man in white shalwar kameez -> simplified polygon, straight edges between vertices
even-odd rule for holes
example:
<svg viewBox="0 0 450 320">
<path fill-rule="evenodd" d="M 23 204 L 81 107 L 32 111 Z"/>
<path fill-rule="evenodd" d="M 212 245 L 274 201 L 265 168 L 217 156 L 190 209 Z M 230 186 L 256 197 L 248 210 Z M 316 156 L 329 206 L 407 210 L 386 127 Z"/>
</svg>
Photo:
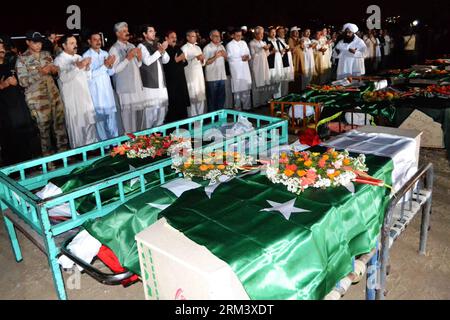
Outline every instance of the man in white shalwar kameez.
<svg viewBox="0 0 450 320">
<path fill-rule="evenodd" d="M 252 83 L 251 74 L 249 66 L 249 62 L 251 59 L 250 51 L 246 42 L 242 40 L 242 34 L 241 30 L 234 30 L 234 39 L 226 45 L 231 76 L 232 91 L 234 98 L 234 105 L 237 110 L 251 110 L 251 91 Z"/>
<path fill-rule="evenodd" d="M 314 50 L 315 68 L 316 83 L 322 85 L 330 81 L 331 63 L 331 49 L 330 42 L 327 37 L 327 29 L 323 27 L 322 31 L 316 32 L 316 40 L 311 42 L 316 43 L 316 46 Z"/>
<path fill-rule="evenodd" d="M 314 50 L 317 44 L 312 43 L 310 39 L 310 33 L 311 35 L 310 29 L 306 29 L 303 34 L 303 36 L 301 39 L 301 47 L 303 54 L 301 61 L 302 65 L 302 90 L 304 90 L 310 83 L 312 79 L 315 74 Z"/>
<path fill-rule="evenodd" d="M 124 22 L 119 22 L 114 27 L 118 41 L 111 47 L 109 54 L 116 57 L 113 67 L 114 74 L 113 79 L 116 91 L 119 98 L 122 119 L 124 130 L 128 133 L 139 131 L 146 129 L 145 109 L 151 105 L 144 91 L 139 68 L 142 66 L 142 51 L 132 44 L 128 42 L 129 38 L 128 25 Z"/>
<path fill-rule="evenodd" d="M 373 73 L 377 71 L 379 63 L 381 60 L 381 55 L 380 42 L 377 36 L 376 35 L 374 30 L 369 30 L 367 35 L 363 35 L 363 40 L 365 43 L 367 48 L 366 53 L 366 69 L 368 69 L 368 71 Z"/>
<path fill-rule="evenodd" d="M 141 31 L 144 37 L 144 42 L 138 45 L 138 47 L 142 52 L 142 66 L 140 67 L 141 77 L 144 89 L 149 105 L 145 110 L 146 127 L 149 128 L 162 125 L 164 122 L 166 114 L 168 110 L 168 94 L 163 71 L 163 64 L 167 64 L 171 59 L 166 51 L 168 44 L 166 40 L 161 44 L 156 41 L 156 32 L 153 26 L 148 25 L 144 25 Z"/>
<path fill-rule="evenodd" d="M 264 33 L 264 28 L 259 26 L 255 28 L 254 39 L 249 43 L 251 58 L 250 65 L 252 73 L 252 80 L 253 86 L 252 86 L 253 108 L 258 107 L 267 103 L 272 97 L 275 88 L 271 84 L 268 60 L 267 58 L 269 54 L 269 47 L 265 41 L 263 41 Z"/>
<path fill-rule="evenodd" d="M 90 58 L 91 60 L 89 80 L 89 88 L 96 113 L 96 126 L 98 137 L 100 141 L 111 139 L 118 136 L 118 130 L 116 114 L 116 102 L 110 76 L 112 76 L 114 72 L 112 68 L 115 60 L 115 56 L 110 56 L 107 52 L 101 49 L 102 41 L 99 33 L 92 33 L 88 40 L 90 47 L 90 49 L 83 54 L 83 58 Z"/>
<path fill-rule="evenodd" d="M 367 48 L 363 40 L 355 34 L 358 30 L 358 27 L 354 24 L 348 23 L 344 25 L 343 29 L 345 36 L 343 40 L 339 41 L 335 48 L 339 59 L 337 71 L 337 78 L 338 80 L 353 76 L 360 76 L 365 74 L 364 58 L 366 53 Z"/>
<path fill-rule="evenodd" d="M 269 57 L 268 55 L 269 70 L 271 82 L 275 89 L 274 92 L 273 98 L 279 98 L 282 96 L 281 91 L 281 82 L 284 77 L 284 71 L 282 58 L 282 54 L 280 51 L 280 47 L 276 35 L 276 27 L 270 27 L 267 42 L 269 46 Z"/>
<path fill-rule="evenodd" d="M 82 57 L 76 54 L 77 48 L 77 42 L 74 36 L 68 35 L 63 37 L 61 41 L 64 51 L 59 54 L 53 64 L 59 68 L 58 84 L 65 107 L 65 116 L 69 139 L 71 147 L 75 148 L 96 142 L 97 140 L 95 124 L 95 109 L 91 97 L 88 85 L 89 70 L 91 59 L 89 58 L 82 59 Z"/>
<path fill-rule="evenodd" d="M 286 42 L 285 37 L 286 32 L 284 26 L 279 26 L 277 29 L 277 43 L 279 50 L 281 54 L 283 67 L 283 75 L 281 84 L 280 89 L 280 95 L 283 96 L 287 95 L 289 92 L 289 82 L 294 82 L 295 74 L 292 54 L 291 49 Z"/>
<path fill-rule="evenodd" d="M 196 44 L 197 38 L 196 31 L 191 30 L 186 33 L 187 43 L 181 47 L 182 52 L 184 53 L 188 64 L 184 69 L 191 103 L 191 105 L 188 109 L 188 116 L 191 117 L 203 114 L 206 112 L 206 91 L 203 67 L 206 63 L 206 61 L 201 48 Z"/>
</svg>

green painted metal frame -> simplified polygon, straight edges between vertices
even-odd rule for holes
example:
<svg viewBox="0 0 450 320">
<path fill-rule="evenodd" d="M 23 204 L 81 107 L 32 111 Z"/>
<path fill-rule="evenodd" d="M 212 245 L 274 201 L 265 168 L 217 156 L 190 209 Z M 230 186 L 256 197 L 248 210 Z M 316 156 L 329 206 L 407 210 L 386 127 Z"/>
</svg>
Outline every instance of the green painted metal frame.
<svg viewBox="0 0 450 320">
<path fill-rule="evenodd" d="M 119 145 L 130 139 L 127 135 L 93 144 L 65 152 L 0 169 L 0 207 L 2 211 L 9 209 L 37 233 L 42 238 L 46 248 L 48 259 L 57 293 L 58 299 L 67 299 L 63 278 L 57 259 L 60 253 L 60 248 L 56 245 L 55 237 L 80 226 L 88 220 L 105 216 L 120 205 L 138 195 L 139 193 L 124 195 L 124 184 L 138 177 L 142 193 L 146 191 L 144 175 L 154 172 L 159 172 L 159 181 L 162 185 L 166 180 L 164 169 L 172 165 L 172 159 L 164 159 L 149 165 L 96 182 L 57 196 L 43 200 L 36 196 L 32 191 L 45 185 L 52 178 L 68 174 L 76 168 L 88 165 L 105 156 L 108 148 Z M 268 138 L 267 144 L 272 137 L 273 130 L 276 130 L 280 144 L 286 144 L 288 140 L 288 121 L 277 118 L 229 110 L 222 110 L 198 116 L 135 133 L 135 135 L 146 135 L 159 132 L 165 135 L 182 128 L 193 132 L 195 123 L 199 121 L 202 132 L 230 121 L 237 122 L 239 116 L 244 116 L 251 120 L 256 121 L 256 130 L 230 138 L 218 143 L 213 143 L 204 147 L 228 150 L 231 144 L 237 144 L 238 151 L 242 151 L 242 142 L 255 136 Z M 55 225 L 51 225 L 48 212 L 51 208 L 68 202 L 72 213 L 71 219 Z M 18 263 L 23 259 L 13 222 L 3 213 L 6 229 L 10 239 L 13 252 Z M 94 194 L 96 201 L 96 208 L 81 215 L 75 211 L 75 199 Z M 119 190 L 120 200 L 106 205 L 102 205 L 100 190 L 115 187 Z M 32 168 L 42 168 L 42 174 L 26 178 L 26 170 Z M 47 170 L 49 163 L 62 160 L 63 168 L 51 171 Z M 81 156 L 82 161 L 75 164 L 69 165 L 69 157 Z M 8 176 L 14 173 L 18 173 L 20 177 L 19 182 Z M 90 158 L 88 153 L 93 151 L 100 152 L 100 156 L 96 155 Z"/>
</svg>

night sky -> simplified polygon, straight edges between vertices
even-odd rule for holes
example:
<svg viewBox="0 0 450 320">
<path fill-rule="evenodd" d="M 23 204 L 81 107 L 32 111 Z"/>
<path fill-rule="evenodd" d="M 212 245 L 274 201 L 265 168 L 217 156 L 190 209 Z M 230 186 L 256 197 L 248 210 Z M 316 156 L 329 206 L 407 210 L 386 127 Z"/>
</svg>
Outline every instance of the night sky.
<svg viewBox="0 0 450 320">
<path fill-rule="evenodd" d="M 132 26 L 148 23 L 154 24 L 159 31 L 174 29 L 178 31 L 184 31 L 190 28 L 197 28 L 205 32 L 213 28 L 223 28 L 227 26 L 237 26 L 246 25 L 250 27 L 260 24 L 267 26 L 280 24 L 316 27 L 322 23 L 339 24 L 349 21 L 359 23 L 369 16 L 365 13 L 368 5 L 373 4 L 380 5 L 382 18 L 394 15 L 400 15 L 405 22 L 418 18 L 423 22 L 443 26 L 449 23 L 450 1 L 436 0 L 426 0 L 419 6 L 412 1 L 385 1 L 367 0 L 327 1 L 311 0 L 307 1 L 275 0 L 271 1 L 243 0 L 238 1 L 208 0 L 187 1 L 161 0 L 141 1 L 123 0 L 119 2 L 94 0 L 88 1 L 42 1 L 34 3 L 15 1 L 8 1 L 8 10 L 3 2 L 0 13 L 1 25 L 0 33 L 12 35 L 22 35 L 26 30 L 36 29 L 42 32 L 48 29 L 53 29 L 59 32 L 66 32 L 67 6 L 71 4 L 76 4 L 80 6 L 82 15 L 81 22 L 83 29 L 97 29 L 108 33 L 112 31 L 113 24 L 118 21 L 126 21 Z"/>
</svg>

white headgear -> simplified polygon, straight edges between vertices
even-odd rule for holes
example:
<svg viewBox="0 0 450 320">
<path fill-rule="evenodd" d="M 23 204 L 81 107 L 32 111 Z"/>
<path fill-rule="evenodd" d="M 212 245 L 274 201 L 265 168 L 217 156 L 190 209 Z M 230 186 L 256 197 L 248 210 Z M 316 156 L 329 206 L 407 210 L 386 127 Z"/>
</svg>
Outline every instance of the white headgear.
<svg viewBox="0 0 450 320">
<path fill-rule="evenodd" d="M 352 32 L 354 33 L 358 32 L 359 29 L 358 29 L 357 25 L 351 23 L 347 23 L 343 26 L 343 30 L 344 32 L 347 28 L 348 29 Z"/>
</svg>

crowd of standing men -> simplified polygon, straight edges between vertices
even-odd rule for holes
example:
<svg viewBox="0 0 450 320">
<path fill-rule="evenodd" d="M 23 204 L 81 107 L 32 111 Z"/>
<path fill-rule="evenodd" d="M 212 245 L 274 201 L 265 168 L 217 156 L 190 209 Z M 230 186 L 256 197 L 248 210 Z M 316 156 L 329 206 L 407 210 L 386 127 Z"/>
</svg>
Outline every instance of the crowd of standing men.
<svg viewBox="0 0 450 320">
<path fill-rule="evenodd" d="M 300 28 L 270 27 L 267 31 L 259 26 L 252 30 L 251 36 L 246 27 L 233 30 L 226 41 L 218 30 L 212 30 L 209 35 L 210 41 L 207 45 L 201 42 L 195 30 L 186 31 L 186 43 L 179 47 L 176 31 L 167 31 L 163 42 L 158 41 L 155 28 L 150 25 L 143 25 L 140 31 L 141 42 L 136 46 L 130 42 L 130 34 L 126 21 L 115 24 L 114 29 L 117 39 L 108 52 L 102 49 L 102 40 L 100 32 L 91 32 L 87 38 L 89 49 L 79 56 L 76 36 L 66 35 L 60 39 L 60 53 L 53 59 L 51 54 L 43 49 L 46 39 L 38 32 L 28 32 L 26 36 L 27 50 L 16 58 L 13 66 L 7 66 L 0 76 L 0 88 L 3 98 L 5 91 L 16 93 L 5 98 L 11 112 L 10 118 L 15 117 L 14 111 L 19 104 L 24 114 L 21 127 L 29 126 L 30 120 L 25 114 L 28 109 L 38 129 L 42 154 L 46 155 L 81 146 L 118 136 L 122 131 L 134 132 L 227 107 L 246 110 L 266 104 L 270 99 L 281 97 L 290 91 L 299 91 L 311 83 L 323 84 L 330 81 L 334 61 L 337 69 L 337 78 L 364 74 L 368 43 L 356 35 L 358 28 L 353 24 L 344 25 L 340 41 L 325 28 L 316 32 L 313 38 L 309 29 L 304 30 L 300 36 Z M 2 159 L 6 164 L 26 159 L 32 155 L 21 155 L 23 159 L 7 158 L 16 149 L 18 136 L 9 124 L 1 126 L 4 133 L 10 128 L 11 132 L 1 140 Z M 0 40 L 0 65 L 4 65 L 5 44 Z M 36 135 L 30 130 L 29 136 Z"/>
</svg>

